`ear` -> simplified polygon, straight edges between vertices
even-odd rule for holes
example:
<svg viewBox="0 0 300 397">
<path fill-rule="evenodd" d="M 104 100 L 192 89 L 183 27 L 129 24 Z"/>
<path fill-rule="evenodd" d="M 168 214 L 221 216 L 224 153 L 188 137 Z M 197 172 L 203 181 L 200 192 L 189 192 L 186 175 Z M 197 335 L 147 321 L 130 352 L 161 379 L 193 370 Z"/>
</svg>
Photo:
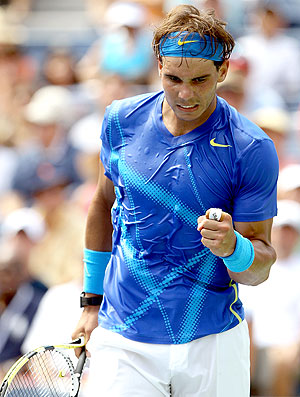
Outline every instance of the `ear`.
<svg viewBox="0 0 300 397">
<path fill-rule="evenodd" d="M 161 77 L 162 70 L 163 66 L 161 60 L 158 59 L 158 69 L 159 77 Z"/>
<path fill-rule="evenodd" d="M 225 79 L 228 71 L 229 65 L 229 60 L 225 60 L 220 67 L 218 71 L 218 83 L 223 82 Z"/>
</svg>

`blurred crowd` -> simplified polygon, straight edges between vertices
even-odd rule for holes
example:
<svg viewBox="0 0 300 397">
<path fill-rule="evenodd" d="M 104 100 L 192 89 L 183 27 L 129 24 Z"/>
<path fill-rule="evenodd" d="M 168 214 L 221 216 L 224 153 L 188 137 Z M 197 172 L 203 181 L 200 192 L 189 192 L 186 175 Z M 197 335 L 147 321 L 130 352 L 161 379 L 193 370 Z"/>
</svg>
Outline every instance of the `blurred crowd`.
<svg viewBox="0 0 300 397">
<path fill-rule="evenodd" d="M 156 62 L 151 48 L 152 28 L 173 6 L 183 2 L 175 0 L 80 0 L 76 13 L 82 15 L 89 33 L 85 42 L 76 43 L 76 35 L 71 30 L 72 17 L 64 21 L 64 41 L 52 26 L 49 41 L 30 25 L 36 16 L 46 15 L 41 25 L 47 29 L 47 7 L 42 14 L 42 0 L 8 0 L 0 2 L 0 333 L 0 380 L 16 357 L 40 345 L 68 341 L 80 315 L 79 298 L 81 290 L 83 241 L 86 213 L 97 182 L 101 124 L 105 109 L 114 99 L 161 89 Z M 300 135 L 300 2 L 296 0 L 185 0 L 201 8 L 214 8 L 218 16 L 228 22 L 228 29 L 236 39 L 228 75 L 218 88 L 218 94 L 261 127 L 274 141 L 279 156 L 280 170 L 278 189 L 278 215 L 274 221 L 272 240 L 278 256 L 268 281 L 257 287 L 239 287 L 251 333 L 252 396 L 300 396 Z M 68 16 L 69 1 L 52 1 L 51 14 Z"/>
</svg>

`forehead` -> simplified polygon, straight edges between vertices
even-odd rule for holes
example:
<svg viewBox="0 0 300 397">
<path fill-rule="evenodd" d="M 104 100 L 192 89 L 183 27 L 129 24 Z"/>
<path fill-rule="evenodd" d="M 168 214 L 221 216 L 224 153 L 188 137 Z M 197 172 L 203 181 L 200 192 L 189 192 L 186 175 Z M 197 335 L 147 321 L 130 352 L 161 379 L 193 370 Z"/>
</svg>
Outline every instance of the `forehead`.
<svg viewBox="0 0 300 397">
<path fill-rule="evenodd" d="M 170 57 L 162 57 L 162 68 L 164 73 L 169 73 L 178 76 L 182 74 L 187 77 L 194 77 L 195 73 L 198 77 L 203 74 L 209 74 L 215 72 L 216 68 L 213 61 L 205 59 L 199 58 L 192 58 Z"/>
</svg>

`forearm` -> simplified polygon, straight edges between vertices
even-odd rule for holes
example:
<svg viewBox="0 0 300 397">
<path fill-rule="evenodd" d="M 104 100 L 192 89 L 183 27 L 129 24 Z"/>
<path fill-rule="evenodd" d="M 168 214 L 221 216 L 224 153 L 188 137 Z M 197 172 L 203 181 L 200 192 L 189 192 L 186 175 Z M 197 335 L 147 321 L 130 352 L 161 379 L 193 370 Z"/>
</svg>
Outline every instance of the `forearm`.
<svg viewBox="0 0 300 397">
<path fill-rule="evenodd" d="M 105 176 L 103 165 L 100 162 L 99 178 L 97 188 L 89 208 L 87 219 L 85 237 L 84 262 L 84 290 L 86 293 L 103 294 L 103 281 L 106 267 L 109 261 L 112 247 L 112 237 L 111 208 L 115 199 L 114 187 L 112 181 Z"/>
<path fill-rule="evenodd" d="M 113 230 L 111 220 L 111 209 L 115 199 L 115 195 L 113 183 L 105 176 L 104 167 L 100 161 L 99 168 L 99 176 L 97 188 L 90 205 L 87 218 L 85 237 L 85 247 L 91 250 L 108 252 L 111 251 L 112 241 L 112 232 Z"/>
<path fill-rule="evenodd" d="M 260 240 L 251 240 L 254 248 L 255 255 L 254 260 L 252 264 L 248 269 L 244 271 L 239 273 L 233 272 L 228 269 L 228 273 L 231 278 L 232 279 L 237 282 L 243 284 L 255 286 L 263 282 L 268 278 L 271 267 L 276 259 L 276 253 L 273 247 Z"/>
</svg>

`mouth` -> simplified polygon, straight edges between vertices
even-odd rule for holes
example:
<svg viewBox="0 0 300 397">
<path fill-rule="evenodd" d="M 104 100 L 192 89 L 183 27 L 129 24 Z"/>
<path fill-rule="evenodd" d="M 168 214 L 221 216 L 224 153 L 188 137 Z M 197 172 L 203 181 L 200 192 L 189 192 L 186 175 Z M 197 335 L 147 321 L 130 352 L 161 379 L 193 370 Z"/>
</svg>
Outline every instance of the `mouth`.
<svg viewBox="0 0 300 397">
<path fill-rule="evenodd" d="M 188 112 L 192 112 L 196 110 L 197 108 L 198 110 L 199 105 L 195 104 L 197 105 L 183 105 L 177 104 L 178 109 L 182 110 L 180 111 Z"/>
</svg>

